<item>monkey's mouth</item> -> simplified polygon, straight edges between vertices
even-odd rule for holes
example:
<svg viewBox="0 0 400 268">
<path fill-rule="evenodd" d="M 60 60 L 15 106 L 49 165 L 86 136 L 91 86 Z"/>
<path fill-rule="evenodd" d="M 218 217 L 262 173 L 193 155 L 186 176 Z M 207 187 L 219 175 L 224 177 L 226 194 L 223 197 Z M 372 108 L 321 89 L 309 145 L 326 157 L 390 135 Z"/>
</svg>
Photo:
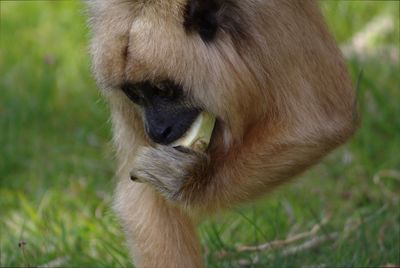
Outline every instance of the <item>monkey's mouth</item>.
<svg viewBox="0 0 400 268">
<path fill-rule="evenodd" d="M 215 127 L 216 123 L 216 116 L 206 111 L 202 111 L 197 117 L 192 124 L 189 129 L 185 132 L 183 136 L 171 144 L 171 145 L 175 147 L 177 146 L 181 146 L 195 150 L 204 152 L 208 147 L 210 143 Z"/>
</svg>

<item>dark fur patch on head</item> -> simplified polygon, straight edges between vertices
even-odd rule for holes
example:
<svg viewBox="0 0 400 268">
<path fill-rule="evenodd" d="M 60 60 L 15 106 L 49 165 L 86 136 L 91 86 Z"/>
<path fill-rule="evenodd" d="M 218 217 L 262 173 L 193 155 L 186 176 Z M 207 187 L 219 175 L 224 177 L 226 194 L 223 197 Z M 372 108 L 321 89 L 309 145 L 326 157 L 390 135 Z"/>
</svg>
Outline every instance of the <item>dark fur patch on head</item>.
<svg viewBox="0 0 400 268">
<path fill-rule="evenodd" d="M 230 34 L 234 40 L 242 39 L 246 37 L 245 30 L 246 28 L 245 21 L 242 17 L 243 15 L 240 11 L 240 9 L 235 0 L 188 0 L 185 10 L 184 19 L 184 26 L 187 32 L 197 32 L 205 43 L 214 40 L 219 30 L 222 30 Z"/>
</svg>

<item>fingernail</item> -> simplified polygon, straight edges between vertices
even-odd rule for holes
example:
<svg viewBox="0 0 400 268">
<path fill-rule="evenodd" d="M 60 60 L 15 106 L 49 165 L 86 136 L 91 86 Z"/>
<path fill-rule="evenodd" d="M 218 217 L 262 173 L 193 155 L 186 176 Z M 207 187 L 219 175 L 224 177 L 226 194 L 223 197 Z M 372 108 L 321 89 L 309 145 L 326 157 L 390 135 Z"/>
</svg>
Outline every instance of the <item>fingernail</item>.
<svg viewBox="0 0 400 268">
<path fill-rule="evenodd" d="M 190 150 L 188 148 L 181 146 L 177 146 L 173 147 L 173 148 L 180 152 L 184 153 L 188 153 Z"/>
</svg>

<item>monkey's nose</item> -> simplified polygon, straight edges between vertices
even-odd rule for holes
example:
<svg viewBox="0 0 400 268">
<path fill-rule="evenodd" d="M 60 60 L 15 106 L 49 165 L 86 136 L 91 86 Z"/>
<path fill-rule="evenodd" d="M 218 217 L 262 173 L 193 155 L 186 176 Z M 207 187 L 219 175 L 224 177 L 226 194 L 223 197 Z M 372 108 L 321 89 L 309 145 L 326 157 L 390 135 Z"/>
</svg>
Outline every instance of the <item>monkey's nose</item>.
<svg viewBox="0 0 400 268">
<path fill-rule="evenodd" d="M 173 126 L 167 125 L 163 125 L 165 126 L 160 126 L 155 128 L 151 128 L 148 130 L 148 134 L 151 139 L 155 142 L 161 144 L 169 144 L 167 143 L 171 142 L 171 135 L 173 131 Z"/>
</svg>

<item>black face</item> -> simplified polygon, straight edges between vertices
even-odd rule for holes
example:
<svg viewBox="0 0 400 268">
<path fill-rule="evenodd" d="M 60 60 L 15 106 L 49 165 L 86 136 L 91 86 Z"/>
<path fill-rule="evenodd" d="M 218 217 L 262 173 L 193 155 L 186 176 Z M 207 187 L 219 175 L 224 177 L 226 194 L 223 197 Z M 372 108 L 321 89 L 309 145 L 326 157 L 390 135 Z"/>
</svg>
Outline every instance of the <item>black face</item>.
<svg viewBox="0 0 400 268">
<path fill-rule="evenodd" d="M 141 107 L 144 112 L 144 120 L 146 133 L 156 143 L 167 145 L 180 138 L 190 127 L 200 112 L 200 109 L 190 106 L 185 100 L 182 87 L 168 80 L 160 83 L 154 84 L 147 81 L 139 83 L 125 83 L 121 88 L 130 100 Z"/>
</svg>

